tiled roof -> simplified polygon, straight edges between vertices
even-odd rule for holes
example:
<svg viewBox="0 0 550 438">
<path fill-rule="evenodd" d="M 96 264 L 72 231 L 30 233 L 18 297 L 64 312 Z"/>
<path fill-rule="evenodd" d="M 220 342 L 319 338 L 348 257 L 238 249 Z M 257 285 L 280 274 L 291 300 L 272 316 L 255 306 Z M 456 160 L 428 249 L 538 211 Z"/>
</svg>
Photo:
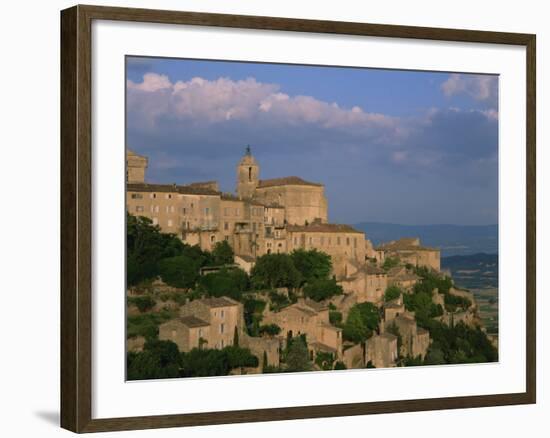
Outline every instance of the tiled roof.
<svg viewBox="0 0 550 438">
<path fill-rule="evenodd" d="M 287 225 L 287 231 L 292 232 L 317 232 L 340 233 L 354 233 L 363 234 L 362 232 L 357 230 L 350 225 L 322 223 L 315 222 L 308 225 Z"/>
<path fill-rule="evenodd" d="M 239 303 L 227 297 L 212 297 L 210 298 L 205 298 L 201 299 L 201 302 L 208 306 L 212 308 L 221 307 L 234 306 L 238 304 Z"/>
<path fill-rule="evenodd" d="M 190 328 L 201 327 L 210 325 L 209 323 L 201 319 L 191 315 L 189 316 L 181 317 L 180 320 L 183 324 Z"/>
<path fill-rule="evenodd" d="M 309 307 L 318 312 L 324 310 L 328 309 L 328 307 L 326 304 L 320 303 L 310 299 L 305 299 L 303 304 Z"/>
<path fill-rule="evenodd" d="M 221 195 L 217 191 L 199 186 L 186 185 L 166 184 L 131 183 L 127 183 L 126 188 L 127 192 L 158 192 L 173 193 L 186 194 L 209 195 Z"/>
<path fill-rule="evenodd" d="M 258 188 L 272 187 L 276 186 L 293 185 L 302 185 L 322 187 L 323 184 L 306 181 L 299 177 L 295 176 L 288 176 L 290 177 L 275 178 L 271 179 L 259 180 Z"/>
<path fill-rule="evenodd" d="M 383 269 L 373 265 L 369 263 L 368 262 L 364 268 L 364 271 L 368 274 L 366 275 L 371 275 L 386 274 L 386 273 Z"/>
</svg>

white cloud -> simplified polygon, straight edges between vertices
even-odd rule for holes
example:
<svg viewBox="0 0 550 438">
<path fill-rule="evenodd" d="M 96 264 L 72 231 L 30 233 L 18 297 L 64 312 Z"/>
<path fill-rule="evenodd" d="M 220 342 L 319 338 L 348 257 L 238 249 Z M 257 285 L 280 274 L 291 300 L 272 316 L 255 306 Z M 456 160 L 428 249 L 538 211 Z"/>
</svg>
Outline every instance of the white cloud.
<svg viewBox="0 0 550 438">
<path fill-rule="evenodd" d="M 451 74 L 447 80 L 441 85 L 441 89 L 444 95 L 448 97 L 461 94 L 465 94 L 478 101 L 490 101 L 496 104 L 496 101 L 498 97 L 498 79 L 496 76 L 488 75 L 473 75 Z"/>
<path fill-rule="evenodd" d="M 133 89 L 142 91 L 147 92 L 154 92 L 172 87 L 172 85 L 169 79 L 166 75 L 160 75 L 153 73 L 146 73 L 143 77 L 143 81 L 140 83 L 135 83 L 130 80 L 127 81 L 127 85 L 128 89 Z"/>
<path fill-rule="evenodd" d="M 150 123 L 154 124 L 156 119 L 164 115 L 184 120 L 191 120 L 204 123 L 215 123 L 230 120 L 250 120 L 261 117 L 269 117 L 270 120 L 292 125 L 315 124 L 325 128 L 339 128 L 352 127 L 394 129 L 397 134 L 397 120 L 384 114 L 369 113 L 356 106 L 350 109 L 341 108 L 338 104 L 326 102 L 310 96 L 290 96 L 279 91 L 279 85 L 258 82 L 253 78 L 235 81 L 227 78 L 208 80 L 196 77 L 188 81 L 178 81 L 172 84 L 167 76 L 147 72 L 139 84 L 129 80 L 127 86 L 130 109 L 139 113 Z"/>
</svg>

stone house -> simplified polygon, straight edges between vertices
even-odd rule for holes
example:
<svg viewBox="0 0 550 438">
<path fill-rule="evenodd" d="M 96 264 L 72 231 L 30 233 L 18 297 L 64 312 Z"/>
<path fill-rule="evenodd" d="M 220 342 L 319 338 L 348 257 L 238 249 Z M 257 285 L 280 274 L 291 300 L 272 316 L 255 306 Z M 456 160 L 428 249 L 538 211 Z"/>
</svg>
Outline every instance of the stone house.
<svg viewBox="0 0 550 438">
<path fill-rule="evenodd" d="M 329 319 L 329 309 L 325 304 L 319 303 L 309 299 L 299 299 L 298 302 L 287 307 L 278 312 L 270 312 L 265 315 L 263 322 L 266 324 L 277 324 L 281 329 L 280 338 L 284 340 L 288 336 L 297 336 L 305 334 L 311 358 L 314 358 L 317 352 L 329 352 L 334 354 L 335 358 L 342 358 L 342 330 L 330 324 Z"/>
<path fill-rule="evenodd" d="M 415 358 L 419 356 L 424 359 L 430 344 L 429 332 L 422 328 L 417 327 L 417 324 L 414 318 L 414 314 L 406 311 L 406 312 L 390 320 L 385 320 L 385 328 L 384 332 L 387 333 L 389 327 L 395 324 L 401 337 L 402 342 L 400 354 L 404 357 L 410 357 Z"/>
<path fill-rule="evenodd" d="M 384 253 L 383 258 L 394 257 L 398 257 L 403 264 L 409 263 L 418 267 L 427 267 L 439 271 L 440 269 L 440 249 L 421 246 L 419 238 L 403 238 L 398 240 L 392 241 L 381 245 L 376 248 L 377 251 L 381 251 Z"/>
<path fill-rule="evenodd" d="M 235 331 L 241 336 L 244 327 L 243 308 L 242 304 L 227 297 L 205 298 L 189 302 L 180 308 L 180 317 L 159 325 L 159 339 L 171 340 L 177 344 L 181 351 L 188 351 L 195 347 L 215 348 L 220 349 L 233 344 Z"/>
<path fill-rule="evenodd" d="M 421 278 L 415 274 L 411 272 L 404 266 L 397 266 L 390 269 L 387 274 L 387 286 L 394 286 L 398 287 L 404 291 L 407 292 L 411 292 L 414 286 Z"/>
<path fill-rule="evenodd" d="M 366 358 L 365 360 L 368 364 L 369 360 L 376 368 L 382 368 L 395 367 L 396 361 L 398 357 L 398 337 L 388 332 L 385 332 L 379 335 L 374 335 L 366 341 Z"/>
</svg>

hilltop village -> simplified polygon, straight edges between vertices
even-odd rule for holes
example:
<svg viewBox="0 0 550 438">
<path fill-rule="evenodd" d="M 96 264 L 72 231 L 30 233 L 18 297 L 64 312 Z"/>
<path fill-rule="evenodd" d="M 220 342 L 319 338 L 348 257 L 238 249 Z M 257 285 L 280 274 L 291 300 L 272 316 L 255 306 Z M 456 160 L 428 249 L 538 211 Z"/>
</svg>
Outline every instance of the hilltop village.
<svg viewBox="0 0 550 438">
<path fill-rule="evenodd" d="M 216 181 L 198 182 L 186 185 L 146 183 L 147 158 L 127 151 L 128 272 L 128 379 L 359 368 L 497 361 L 496 340 L 488 338 L 480 322 L 473 294 L 455 286 L 451 278 L 440 271 L 440 250 L 423 246 L 418 238 L 406 237 L 374 247 L 365 234 L 348 225 L 328 223 L 328 204 L 322 183 L 308 181 L 296 176 L 260 180 L 260 168 L 249 147 L 237 166 L 236 194 L 222 193 Z"/>
</svg>

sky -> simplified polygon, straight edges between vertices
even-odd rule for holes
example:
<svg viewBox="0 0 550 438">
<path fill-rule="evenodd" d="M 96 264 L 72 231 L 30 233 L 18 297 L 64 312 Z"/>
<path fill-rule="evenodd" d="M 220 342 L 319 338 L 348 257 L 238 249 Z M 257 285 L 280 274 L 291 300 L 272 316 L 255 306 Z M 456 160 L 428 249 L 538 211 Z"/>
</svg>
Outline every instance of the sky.
<svg viewBox="0 0 550 438">
<path fill-rule="evenodd" d="M 351 224 L 368 221 L 408 224 L 444 224 L 477 225 L 498 223 L 498 76 L 449 72 L 434 72 L 176 59 L 127 57 L 126 80 L 127 98 L 126 147 L 149 157 L 147 182 L 187 184 L 195 181 L 218 180 L 222 191 L 234 193 L 236 186 L 236 166 L 248 144 L 260 166 L 260 179 L 297 175 L 309 181 L 324 183 L 328 201 L 330 222 Z"/>
</svg>

